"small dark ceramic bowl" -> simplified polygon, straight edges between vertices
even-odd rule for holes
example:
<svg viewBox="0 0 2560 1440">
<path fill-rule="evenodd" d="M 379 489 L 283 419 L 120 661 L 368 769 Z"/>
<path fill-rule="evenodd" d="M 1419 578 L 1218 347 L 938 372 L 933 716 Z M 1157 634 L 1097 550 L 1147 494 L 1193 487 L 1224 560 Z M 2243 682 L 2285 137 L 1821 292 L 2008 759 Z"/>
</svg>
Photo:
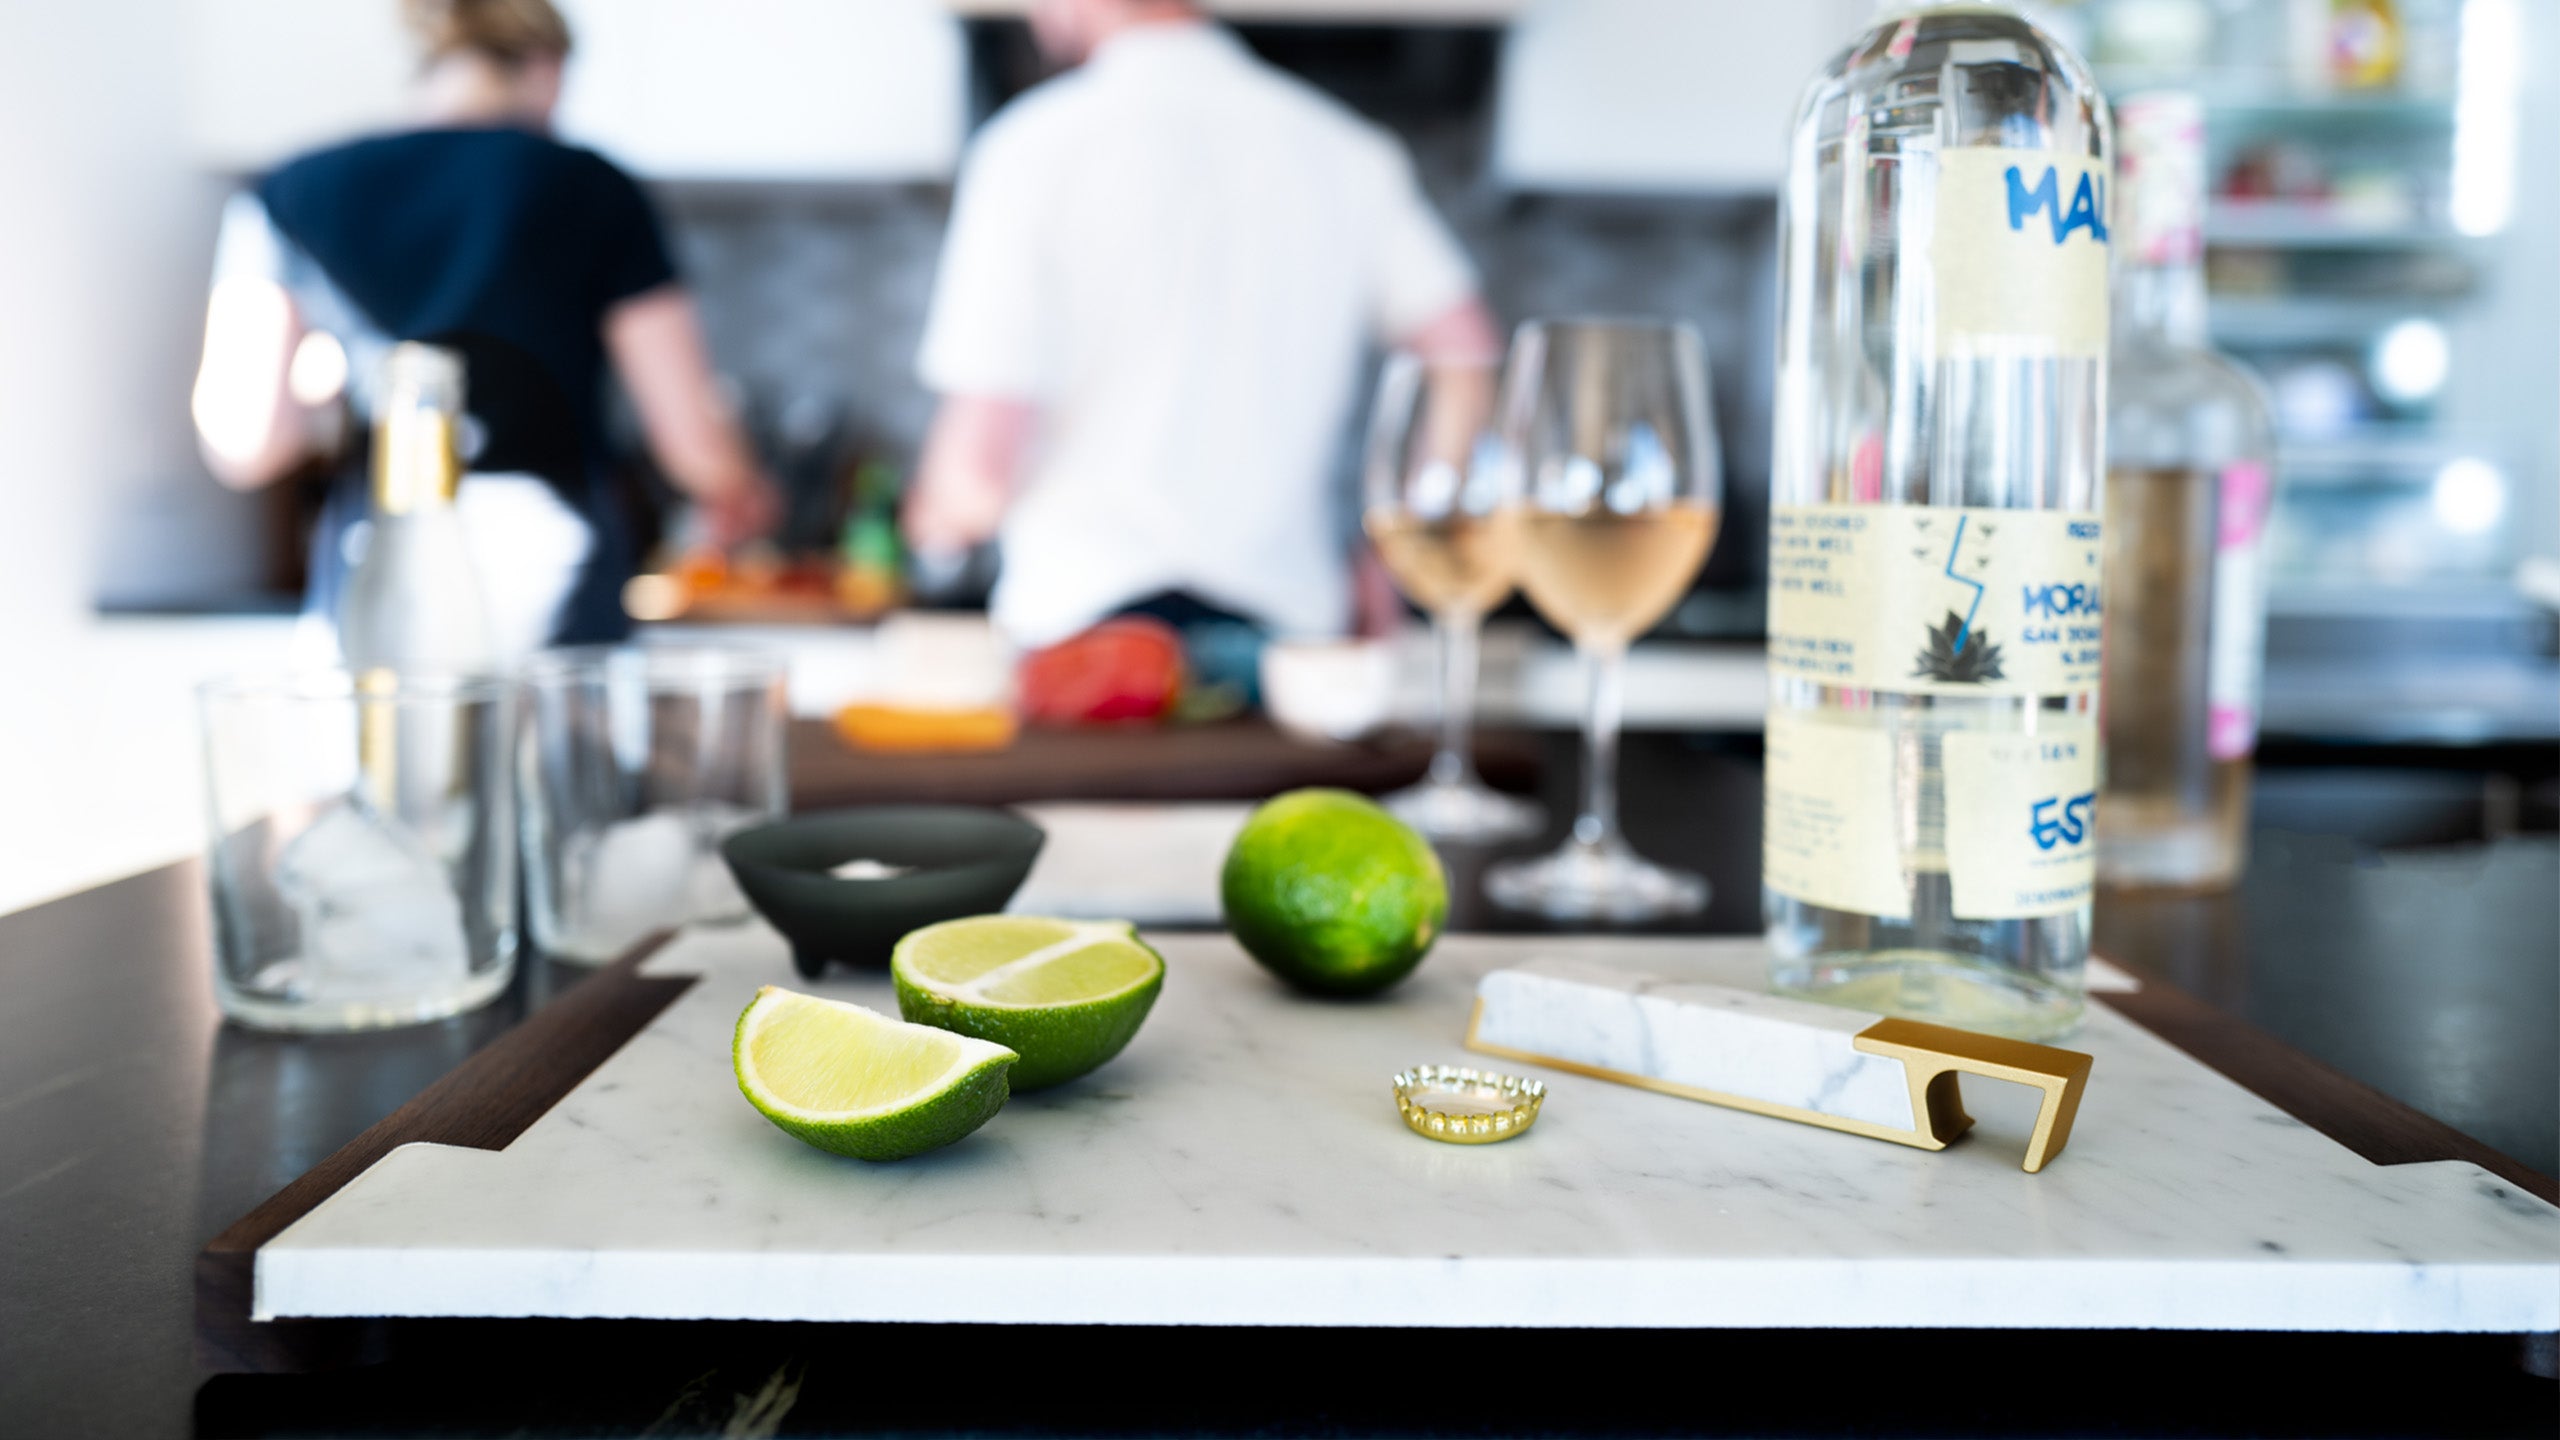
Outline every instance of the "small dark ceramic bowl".
<svg viewBox="0 0 2560 1440">
<path fill-rule="evenodd" d="M 1005 810 L 957 806 L 872 806 L 803 815 L 733 833 L 722 842 L 722 855 L 751 902 L 792 943 L 797 971 L 814 979 L 830 961 L 885 969 L 897 940 L 916 928 L 946 920 L 1001 911 L 1023 882 L 1046 837 L 1041 828 Z M 829 872 L 857 858 L 910 868 L 908 873 L 877 879 L 847 879 Z"/>
</svg>

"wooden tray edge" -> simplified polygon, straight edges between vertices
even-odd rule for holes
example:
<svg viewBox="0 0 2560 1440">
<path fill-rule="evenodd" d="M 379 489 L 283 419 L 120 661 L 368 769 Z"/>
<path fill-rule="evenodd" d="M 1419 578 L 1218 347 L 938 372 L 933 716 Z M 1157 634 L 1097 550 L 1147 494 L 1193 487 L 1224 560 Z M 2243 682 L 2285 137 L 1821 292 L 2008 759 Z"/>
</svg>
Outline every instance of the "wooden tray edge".
<svg viewBox="0 0 2560 1440">
<path fill-rule="evenodd" d="M 199 1358 L 211 1369 L 234 1372 L 309 1368 L 322 1356 L 337 1364 L 367 1352 L 371 1322 L 304 1321 L 252 1322 L 255 1255 L 259 1248 L 401 1144 L 425 1142 L 492 1150 L 504 1149 L 695 983 L 694 977 L 642 977 L 639 966 L 674 938 L 672 932 L 648 939 L 528 1017 L 228 1227 L 207 1244 L 194 1263 Z"/>
<path fill-rule="evenodd" d="M 2112 1008 L 2235 1083 L 2374 1164 L 2393 1165 L 2449 1160 L 2466 1161 L 2553 1205 L 2560 1206 L 2560 1183 L 2458 1130 L 2298 1050 L 2247 1021 L 2162 982 L 2146 978 L 2140 990 L 2092 993 Z"/>
</svg>

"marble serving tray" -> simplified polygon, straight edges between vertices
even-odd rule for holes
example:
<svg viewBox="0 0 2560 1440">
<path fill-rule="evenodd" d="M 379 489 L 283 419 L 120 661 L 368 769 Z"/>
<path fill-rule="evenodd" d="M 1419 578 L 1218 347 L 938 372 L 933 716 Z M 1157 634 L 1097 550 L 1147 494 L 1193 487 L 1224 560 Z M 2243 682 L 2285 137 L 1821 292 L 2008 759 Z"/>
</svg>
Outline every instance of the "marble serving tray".
<svg viewBox="0 0 2560 1440">
<path fill-rule="evenodd" d="M 1407 985 L 1368 1003 L 1311 1001 L 1281 989 L 1221 935 L 1161 937 L 1171 971 L 1156 1010 L 1127 1053 L 1083 1081 L 1016 1099 L 983 1130 L 947 1150 L 888 1166 L 838 1159 L 788 1139 L 743 1102 L 730 1075 L 730 1029 L 758 984 L 793 981 L 782 941 L 759 926 L 684 935 L 644 965 L 674 1002 L 499 1150 L 412 1143 L 390 1150 L 254 1249 L 254 1316 L 623 1317 L 851 1321 L 1397 1326 L 1972 1327 L 2545 1331 L 2560 1329 L 2560 1209 L 2466 1161 L 2376 1166 L 2098 1003 L 2072 1043 L 2096 1061 L 2071 1148 L 2040 1175 L 2018 1168 L 2035 1096 L 2022 1088 L 1967 1080 L 1975 1133 L 1935 1154 L 1551 1071 L 1543 1118 L 1521 1139 L 1477 1148 L 1433 1144 L 1400 1123 L 1388 1078 L 1407 1065 L 1472 1060 L 1460 1044 L 1482 973 L 1537 957 L 1571 956 L 1743 986 L 1758 983 L 1757 945 L 1742 941 L 1451 936 Z M 885 979 L 836 978 L 822 992 L 894 1011 Z"/>
</svg>

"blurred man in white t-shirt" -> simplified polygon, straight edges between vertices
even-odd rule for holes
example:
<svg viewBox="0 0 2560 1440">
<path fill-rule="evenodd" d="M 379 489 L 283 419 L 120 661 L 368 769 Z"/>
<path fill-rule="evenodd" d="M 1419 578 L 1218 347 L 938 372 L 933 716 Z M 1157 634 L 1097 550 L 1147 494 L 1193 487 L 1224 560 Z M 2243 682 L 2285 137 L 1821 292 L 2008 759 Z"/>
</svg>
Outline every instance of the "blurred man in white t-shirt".
<svg viewBox="0 0 2560 1440">
<path fill-rule="evenodd" d="M 913 546 L 947 554 L 1001 534 L 1004 562 L 993 605 L 996 622 L 1017 644 L 1049 645 L 1117 612 L 1175 604 L 1235 615 L 1280 636 L 1337 635 L 1355 620 L 1353 568 L 1327 492 L 1330 465 L 1370 342 L 1404 345 L 1439 363 L 1487 363 L 1501 345 L 1466 258 L 1419 192 L 1408 157 L 1391 137 L 1318 92 L 1262 63 L 1187 0 L 1040 0 L 1032 17 L 1045 52 L 1080 68 L 1040 85 L 998 114 L 975 140 L 961 176 L 918 365 L 941 400 L 904 518 Z M 1393 594 L 1369 584 L 1359 620 L 1379 624 L 1392 612 Z"/>
</svg>

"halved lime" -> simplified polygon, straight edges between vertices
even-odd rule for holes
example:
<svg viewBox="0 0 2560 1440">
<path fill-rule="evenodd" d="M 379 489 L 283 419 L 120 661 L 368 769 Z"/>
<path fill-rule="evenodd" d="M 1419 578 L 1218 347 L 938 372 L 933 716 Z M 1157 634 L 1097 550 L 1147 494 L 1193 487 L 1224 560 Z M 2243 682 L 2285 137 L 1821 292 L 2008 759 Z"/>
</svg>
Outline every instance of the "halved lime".
<svg viewBox="0 0 2560 1440">
<path fill-rule="evenodd" d="M 909 933 L 894 949 L 891 968 L 904 1018 L 1011 1048 L 1023 1057 L 1009 1079 L 1014 1089 L 1028 1091 L 1076 1078 L 1116 1056 L 1135 1034 L 1161 988 L 1165 964 L 1126 921 L 1076 921 L 993 914 L 945 922 Z"/>
<path fill-rule="evenodd" d="M 1019 1057 L 1000 1045 L 895 1020 L 866 1008 L 765 986 L 740 1016 L 733 1038 L 733 1065 L 741 1090 L 758 1111 L 780 1128 L 817 1148 L 865 1160 L 898 1160 L 949 1144 L 977 1129 L 1003 1106 L 1009 1094 L 1007 1073 Z"/>
</svg>

